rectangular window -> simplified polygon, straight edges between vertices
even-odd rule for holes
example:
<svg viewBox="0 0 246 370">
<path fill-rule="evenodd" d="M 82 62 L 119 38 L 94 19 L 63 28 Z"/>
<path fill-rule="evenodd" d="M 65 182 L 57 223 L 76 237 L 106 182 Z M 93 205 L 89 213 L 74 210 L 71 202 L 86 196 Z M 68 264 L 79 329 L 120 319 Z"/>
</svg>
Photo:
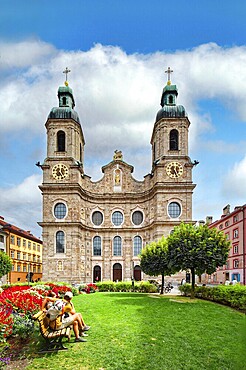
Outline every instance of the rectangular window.
<svg viewBox="0 0 246 370">
<path fill-rule="evenodd" d="M 38 243 L 37 247 L 37 251 L 40 252 L 40 245 Z"/>
<path fill-rule="evenodd" d="M 20 248 L 21 244 L 21 238 L 19 237 L 17 237 L 17 246 L 19 246 Z"/>
<path fill-rule="evenodd" d="M 234 239 L 238 238 L 239 234 L 238 229 L 234 229 L 233 232 L 233 239 Z"/>
<path fill-rule="evenodd" d="M 233 217 L 233 221 L 234 223 L 238 221 L 238 215 L 236 215 Z"/>
<path fill-rule="evenodd" d="M 23 247 L 26 247 L 26 239 L 23 239 Z"/>
<path fill-rule="evenodd" d="M 19 265 L 17 265 L 17 272 L 20 272 L 21 270 L 21 266 Z"/>
<path fill-rule="evenodd" d="M 57 264 L 57 271 L 63 271 L 63 262 L 62 261 L 58 261 Z"/>
<path fill-rule="evenodd" d="M 36 250 L 36 243 L 33 243 L 33 250 Z"/>
<path fill-rule="evenodd" d="M 36 262 L 36 255 L 33 255 L 33 262 Z"/>
<path fill-rule="evenodd" d="M 15 257 L 15 251 L 13 250 L 11 250 L 11 258 L 14 259 Z"/>
<path fill-rule="evenodd" d="M 229 240 L 229 233 L 226 233 L 225 235 L 227 240 Z"/>
<path fill-rule="evenodd" d="M 233 248 L 233 252 L 234 254 L 238 254 L 238 245 L 235 245 Z"/>
<path fill-rule="evenodd" d="M 21 258 L 21 253 L 19 252 L 17 252 L 17 259 L 20 260 Z"/>
<path fill-rule="evenodd" d="M 10 240 L 11 244 L 15 245 L 15 236 L 11 235 L 11 236 Z"/>
<path fill-rule="evenodd" d="M 38 266 L 37 272 L 40 273 L 41 271 L 40 266 Z"/>
<path fill-rule="evenodd" d="M 0 242 L 3 243 L 4 243 L 4 236 L 2 235 L 0 235 Z"/>
<path fill-rule="evenodd" d="M 239 266 L 239 260 L 237 259 L 238 260 L 234 260 L 233 263 L 234 264 L 234 268 L 238 268 Z"/>
<path fill-rule="evenodd" d="M 28 248 L 31 249 L 31 243 L 32 242 L 28 241 Z"/>
<path fill-rule="evenodd" d="M 23 267 L 23 272 L 27 272 L 27 266 L 25 264 Z"/>
<path fill-rule="evenodd" d="M 12 266 L 12 271 L 15 271 L 15 267 L 13 263 Z"/>
</svg>

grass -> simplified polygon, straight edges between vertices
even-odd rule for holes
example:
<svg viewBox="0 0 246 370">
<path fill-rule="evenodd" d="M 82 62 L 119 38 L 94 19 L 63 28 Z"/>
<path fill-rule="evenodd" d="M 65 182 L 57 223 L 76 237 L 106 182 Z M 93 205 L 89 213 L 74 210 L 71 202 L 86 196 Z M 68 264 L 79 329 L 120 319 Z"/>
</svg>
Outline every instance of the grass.
<svg viewBox="0 0 246 370">
<path fill-rule="evenodd" d="M 68 344 L 69 350 L 35 357 L 28 369 L 42 369 L 57 370 L 61 369 L 90 370 L 180 370 L 185 369 L 193 370 L 197 369 L 222 370 L 245 370 L 245 338 L 246 328 L 244 315 L 227 307 L 196 299 L 192 301 L 184 297 L 175 297 L 133 293 L 96 293 L 88 295 L 80 295 L 73 298 L 76 309 L 83 313 L 86 323 L 92 326 L 89 334 L 87 343 L 73 343 L 73 339 Z"/>
</svg>

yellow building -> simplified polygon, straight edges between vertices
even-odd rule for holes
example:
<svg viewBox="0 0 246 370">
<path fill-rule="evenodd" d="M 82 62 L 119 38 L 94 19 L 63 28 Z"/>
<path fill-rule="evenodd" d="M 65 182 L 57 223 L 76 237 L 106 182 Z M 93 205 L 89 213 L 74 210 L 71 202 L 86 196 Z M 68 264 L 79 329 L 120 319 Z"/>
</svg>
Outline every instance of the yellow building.
<svg viewBox="0 0 246 370">
<path fill-rule="evenodd" d="M 5 232 L 5 248 L 6 252 L 11 258 L 13 263 L 12 270 L 8 275 L 5 280 L 10 283 L 22 282 L 33 281 L 38 281 L 42 279 L 42 247 L 43 249 L 42 241 L 30 233 L 30 231 L 25 231 L 11 224 L 6 222 L 2 216 L 0 216 L 0 222 L 1 232 Z M 4 282 L 4 278 L 2 281 Z"/>
</svg>

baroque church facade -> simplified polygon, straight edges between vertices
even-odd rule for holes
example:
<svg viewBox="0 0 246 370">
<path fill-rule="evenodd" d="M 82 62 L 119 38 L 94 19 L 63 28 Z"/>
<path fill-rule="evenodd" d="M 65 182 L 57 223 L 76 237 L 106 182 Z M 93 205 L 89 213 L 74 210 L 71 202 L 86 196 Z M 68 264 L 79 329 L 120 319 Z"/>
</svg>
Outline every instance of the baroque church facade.
<svg viewBox="0 0 246 370">
<path fill-rule="evenodd" d="M 47 132 L 47 156 L 40 166 L 43 171 L 43 182 L 40 188 L 43 198 L 43 221 L 39 223 L 43 230 L 43 280 L 64 281 L 72 283 L 84 283 L 111 280 L 115 281 L 130 280 L 133 276 L 135 280 L 143 280 L 148 277 L 141 271 L 139 254 L 144 246 L 151 241 L 156 241 L 164 235 L 168 236 L 175 226 L 182 222 L 192 222 L 192 196 L 195 185 L 192 181 L 192 170 L 196 162 L 192 162 L 188 154 L 188 134 L 190 122 L 183 106 L 177 104 L 178 88 L 170 82 L 170 68 L 168 68 L 168 84 L 164 87 L 161 98 L 161 108 L 157 113 L 150 142 L 152 147 L 152 171 L 144 177 L 143 181 L 136 180 L 133 175 L 134 167 L 124 161 L 122 152 L 116 150 L 111 161 L 102 168 L 102 178 L 94 183 L 84 171 L 84 151 L 85 141 L 78 114 L 74 111 L 75 104 L 73 93 L 67 82 L 58 89 L 59 106 L 52 109 L 45 124 Z"/>
</svg>

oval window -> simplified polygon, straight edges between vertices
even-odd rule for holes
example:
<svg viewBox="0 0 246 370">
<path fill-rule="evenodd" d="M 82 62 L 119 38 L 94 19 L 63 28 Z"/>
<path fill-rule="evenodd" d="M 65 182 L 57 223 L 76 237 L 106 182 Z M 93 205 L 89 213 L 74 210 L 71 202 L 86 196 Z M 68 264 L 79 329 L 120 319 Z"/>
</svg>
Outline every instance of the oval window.
<svg viewBox="0 0 246 370">
<path fill-rule="evenodd" d="M 57 219 L 62 219 L 66 216 L 67 210 L 66 205 L 63 203 L 57 203 L 55 206 L 54 210 L 54 214 Z"/>
<path fill-rule="evenodd" d="M 133 211 L 132 217 L 132 221 L 134 225 L 138 225 L 142 224 L 143 220 L 143 213 L 140 211 L 135 211 L 134 213 Z"/>
<path fill-rule="evenodd" d="M 179 203 L 175 202 L 171 202 L 168 206 L 168 213 L 171 218 L 178 218 L 180 216 L 181 212 L 181 207 Z"/>
<path fill-rule="evenodd" d="M 103 220 L 103 214 L 99 211 L 95 211 L 94 213 L 93 211 L 92 217 L 92 221 L 94 225 L 98 226 L 102 224 Z"/>
<path fill-rule="evenodd" d="M 122 224 L 123 222 L 123 214 L 119 211 L 115 211 L 112 215 L 112 223 L 116 226 L 118 226 Z"/>
</svg>

